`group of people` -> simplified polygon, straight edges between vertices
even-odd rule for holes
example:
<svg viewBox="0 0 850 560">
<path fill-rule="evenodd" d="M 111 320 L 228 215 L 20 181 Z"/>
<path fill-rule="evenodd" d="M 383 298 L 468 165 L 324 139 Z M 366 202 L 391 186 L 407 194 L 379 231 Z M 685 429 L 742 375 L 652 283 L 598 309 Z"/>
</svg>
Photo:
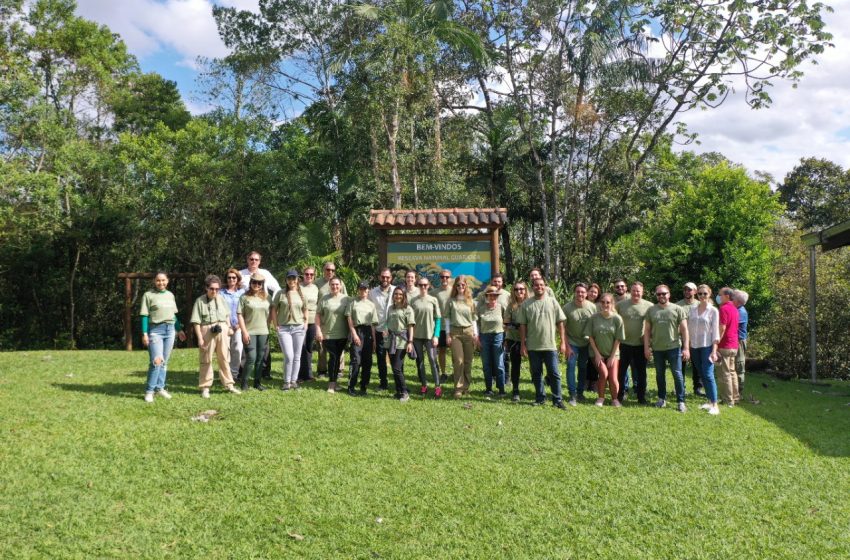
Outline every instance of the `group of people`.
<svg viewBox="0 0 850 560">
<path fill-rule="evenodd" d="M 213 356 L 218 363 L 221 385 L 236 395 L 249 388 L 264 391 L 263 379 L 270 376 L 269 337 L 273 328 L 283 354 L 283 390 L 289 391 L 326 374 L 330 394 L 340 389 L 339 376 L 344 368 L 344 351 L 350 348 L 346 391 L 351 395 L 365 394 L 370 384 L 373 362 L 377 362 L 380 390 L 389 389 L 388 372 L 392 372 L 396 398 L 406 402 L 411 396 L 403 368 L 407 357 L 414 361 L 422 398 L 428 395 L 431 382 L 435 399 L 443 396 L 443 384 L 447 382 L 447 350 L 452 350 L 452 395 L 458 399 L 470 393 L 472 364 L 476 348 L 480 351 L 487 399 L 507 396 L 509 382 L 514 403 L 520 401 L 520 374 L 523 357 L 528 359 L 537 406 L 545 403 L 547 385 L 554 407 L 566 408 L 562 392 L 559 354 L 567 359 L 567 404 L 573 406 L 583 399 L 585 390 L 596 390 L 596 406 L 604 406 L 608 389 L 612 406 L 620 407 L 627 398 L 629 381 L 633 383 L 638 403 L 647 404 L 647 361 L 654 361 L 658 396 L 655 407 L 667 407 L 667 367 L 672 371 L 677 411 L 686 412 L 683 364 L 690 360 L 695 394 L 707 398 L 701 408 L 716 416 L 721 401 L 731 407 L 740 402 L 744 379 L 747 333 L 747 292 L 721 287 L 714 306 L 710 286 L 685 283 L 681 300 L 672 304 L 669 286 L 655 286 L 655 305 L 644 298 L 644 284 L 616 279 L 612 293 L 603 293 L 598 284 L 576 284 L 571 299 L 561 306 L 539 269 L 532 269 L 528 282 L 518 281 L 507 290 L 502 275 L 496 273 L 476 299 L 467 278 L 442 269 L 439 286 L 432 287 L 428 277 L 407 270 L 404 285 L 394 286 L 391 269 L 381 270 L 376 287 L 365 280 L 359 283 L 355 297 L 349 297 L 332 261 L 323 265 L 320 279 L 313 267 L 287 271 L 283 287 L 267 269 L 260 268 L 261 254 L 252 251 L 243 270 L 228 269 L 224 284 L 216 274 L 205 277 L 205 293 L 195 301 L 189 318 L 199 347 L 199 390 L 206 399 L 213 382 Z M 155 395 L 171 398 L 165 387 L 168 358 L 176 337 L 185 340 L 167 275 L 161 271 L 154 279 L 154 287 L 143 295 L 141 304 L 142 340 L 151 355 L 144 400 L 152 402 Z M 314 341 L 319 343 L 318 362 L 314 373 Z"/>
</svg>

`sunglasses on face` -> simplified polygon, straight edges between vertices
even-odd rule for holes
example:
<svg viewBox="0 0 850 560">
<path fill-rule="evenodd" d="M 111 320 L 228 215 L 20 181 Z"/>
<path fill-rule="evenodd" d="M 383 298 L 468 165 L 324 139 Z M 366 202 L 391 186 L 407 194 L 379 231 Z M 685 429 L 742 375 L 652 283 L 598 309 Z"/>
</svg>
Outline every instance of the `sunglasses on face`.
<svg viewBox="0 0 850 560">
<path fill-rule="evenodd" d="M 229 280 L 235 280 L 238 278 L 235 276 L 231 276 L 233 275 L 225 277 Z"/>
<path fill-rule="evenodd" d="M 208 287 L 207 290 L 208 291 L 212 291 L 216 292 L 219 291 L 219 288 Z"/>
<path fill-rule="evenodd" d="M 254 285 L 263 285 L 264 283 L 264 281 L 257 281 L 253 280 L 249 282 L 251 283 L 249 284 Z"/>
<path fill-rule="evenodd" d="M 665 297 L 669 295 L 669 293 L 667 292 L 658 292 L 657 291 L 656 296 L 661 297 L 661 296 L 665 296 Z"/>
<path fill-rule="evenodd" d="M 519 292 L 525 292 L 526 290 L 526 288 L 514 288 L 514 290 L 512 291 Z"/>
<path fill-rule="evenodd" d="M 706 292 L 698 292 L 696 296 L 703 297 L 710 295 Z"/>
<path fill-rule="evenodd" d="M 259 261 L 260 259 L 256 257 L 253 257 L 248 259 L 250 261 Z"/>
<path fill-rule="evenodd" d="M 335 268 L 331 269 L 332 268 L 327 268 L 323 270 L 326 272 L 335 272 L 336 269 Z"/>
<path fill-rule="evenodd" d="M 449 279 L 452 277 L 450 276 L 440 276 L 441 279 Z"/>
<path fill-rule="evenodd" d="M 306 272 L 302 274 L 306 277 L 309 276 L 311 277 L 316 275 L 312 272 Z"/>
<path fill-rule="evenodd" d="M 430 285 L 427 283 L 421 283 L 417 285 L 421 288 L 426 288 Z"/>
</svg>

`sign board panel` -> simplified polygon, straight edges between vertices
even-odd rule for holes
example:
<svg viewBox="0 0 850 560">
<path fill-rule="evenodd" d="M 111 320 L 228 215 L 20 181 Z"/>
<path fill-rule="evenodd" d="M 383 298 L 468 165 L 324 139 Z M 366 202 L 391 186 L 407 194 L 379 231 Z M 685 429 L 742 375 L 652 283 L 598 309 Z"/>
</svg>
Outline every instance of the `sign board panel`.
<svg viewBox="0 0 850 560">
<path fill-rule="evenodd" d="M 464 241 L 460 240 L 447 240 L 443 241 L 390 241 L 387 245 L 387 266 L 393 271 L 394 283 L 399 281 L 403 283 L 406 270 L 413 270 L 428 277 L 433 286 L 440 286 L 439 273 L 442 269 L 452 270 L 453 279 L 460 275 L 467 276 L 469 286 L 475 294 L 487 285 L 491 276 L 491 242 L 487 240 Z"/>
</svg>

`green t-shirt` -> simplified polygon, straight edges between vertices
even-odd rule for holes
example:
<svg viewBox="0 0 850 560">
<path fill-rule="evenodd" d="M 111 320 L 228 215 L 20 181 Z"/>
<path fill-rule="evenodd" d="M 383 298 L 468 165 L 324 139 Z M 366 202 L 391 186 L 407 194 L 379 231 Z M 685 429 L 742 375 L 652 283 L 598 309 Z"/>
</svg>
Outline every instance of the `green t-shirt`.
<svg viewBox="0 0 850 560">
<path fill-rule="evenodd" d="M 687 320 L 687 314 L 685 310 L 674 304 L 668 304 L 665 308 L 657 304 L 650 308 L 647 314 L 646 321 L 651 326 L 651 338 L 650 342 L 653 351 L 662 351 L 674 349 L 680 347 L 679 328 L 680 323 Z"/>
<path fill-rule="evenodd" d="M 250 296 L 242 295 L 238 303 L 238 314 L 242 315 L 247 330 L 247 334 L 252 335 L 268 335 L 269 331 L 268 327 L 269 319 L 270 303 L 267 298 L 262 298 L 255 296 Z"/>
<path fill-rule="evenodd" d="M 378 325 L 378 318 L 377 309 L 372 301 L 367 298 L 365 299 L 352 299 L 349 304 L 348 308 L 345 313 L 346 317 L 350 317 L 355 327 L 363 325 Z"/>
<path fill-rule="evenodd" d="M 320 318 L 321 322 L 321 330 L 324 338 L 334 340 L 347 338 L 349 331 L 345 313 L 348 308 L 350 302 L 349 298 L 341 293 L 335 297 L 329 294 L 322 297 L 319 301 L 317 308 L 317 314 Z"/>
<path fill-rule="evenodd" d="M 174 323 L 176 314 L 178 310 L 174 296 L 169 290 L 159 291 L 148 291 L 143 294 L 140 312 L 140 316 L 148 316 L 150 322 L 155 324 L 164 323 Z"/>
<path fill-rule="evenodd" d="M 413 310 L 415 323 L 414 338 L 423 339 L 429 339 L 433 337 L 437 318 L 442 318 L 442 313 L 438 301 L 435 297 L 428 295 L 415 297 L 410 303 L 410 306 Z"/>
<path fill-rule="evenodd" d="M 420 289 L 414 285 L 413 289 L 409 289 L 405 288 L 408 304 L 409 305 L 412 301 L 414 299 L 420 295 Z"/>
<path fill-rule="evenodd" d="M 594 313 L 587 321 L 584 328 L 584 332 L 585 336 L 592 337 L 599 351 L 605 359 L 610 357 L 613 349 L 614 341 L 618 340 L 622 343 L 625 337 L 624 321 L 621 316 L 612 313 L 610 317 L 606 318 L 600 313 Z M 619 350 L 614 356 L 619 359 Z"/>
<path fill-rule="evenodd" d="M 474 305 L 468 305 L 465 299 L 456 299 L 450 299 L 447 305 L 448 313 L 448 317 L 452 328 L 467 328 L 472 326 L 476 319 Z"/>
<path fill-rule="evenodd" d="M 317 287 L 319 291 L 319 298 L 330 293 L 330 289 L 329 282 L 322 277 L 317 279 L 314 283 Z M 347 289 L 344 283 L 341 280 L 341 286 L 340 293 L 347 296 Z"/>
<path fill-rule="evenodd" d="M 440 306 L 441 314 L 444 318 L 448 315 L 447 304 L 450 298 L 452 288 L 450 285 L 447 289 L 437 288 L 431 290 L 430 294 L 437 299 Z M 445 332 L 446 328 L 445 325 L 445 321 L 441 321 L 441 332 Z"/>
<path fill-rule="evenodd" d="M 577 306 L 573 299 L 564 305 L 563 310 L 566 317 L 566 326 L 569 344 L 582 348 L 587 346 L 589 342 L 584 333 L 586 324 L 589 318 L 596 312 L 596 308 L 594 304 L 586 300 L 583 303 L 581 307 Z"/>
<path fill-rule="evenodd" d="M 491 309 L 486 302 L 484 303 L 479 303 L 477 307 L 477 312 L 479 327 L 479 333 L 488 334 L 500 333 L 504 332 L 505 313 L 506 307 L 497 302 L 494 308 Z"/>
<path fill-rule="evenodd" d="M 566 320 L 563 310 L 555 298 L 545 295 L 540 299 L 533 297 L 525 300 L 516 315 L 517 322 L 521 325 L 526 325 L 526 348 L 531 351 L 554 351 L 558 349 L 557 338 L 557 324 Z"/>
<path fill-rule="evenodd" d="M 520 341 L 521 339 L 519 331 L 518 322 L 516 321 L 516 317 L 519 307 L 512 311 L 509 305 L 505 310 L 504 317 L 504 322 L 508 325 L 504 328 L 506 333 L 505 338 L 512 341 Z"/>
<path fill-rule="evenodd" d="M 214 299 L 209 299 L 206 294 L 196 299 L 192 309 L 190 323 L 205 325 L 213 324 L 219 322 L 225 322 L 229 323 L 230 307 L 219 294 Z"/>
<path fill-rule="evenodd" d="M 277 321 L 278 325 L 296 325 L 304 323 L 304 303 L 297 290 L 289 291 L 292 304 L 291 309 L 286 296 L 287 290 L 285 286 L 282 290 L 275 292 L 271 306 L 277 310 Z"/>
<path fill-rule="evenodd" d="M 653 304 L 646 300 L 642 299 L 635 305 L 630 298 L 619 302 L 615 306 L 618 315 L 622 317 L 624 322 L 625 336 L 624 343 L 633 346 L 643 346 L 644 321 L 647 313 Z"/>
<path fill-rule="evenodd" d="M 403 334 L 406 338 L 408 326 L 415 325 L 414 313 L 411 307 L 407 306 L 400 309 L 392 306 L 387 314 L 387 327 L 390 332 L 397 333 L 395 342 L 397 350 L 404 349 L 406 343 L 403 337 L 398 335 Z M 390 348 L 392 335 L 385 338 L 385 344 L 386 348 Z"/>
<path fill-rule="evenodd" d="M 510 297 L 510 292 L 502 288 L 498 293 L 497 300 L 505 309 L 508 305 Z M 482 290 L 479 294 L 477 298 L 477 304 L 486 304 L 487 301 L 486 290 Z"/>
<path fill-rule="evenodd" d="M 314 324 L 317 306 L 320 295 L 319 292 L 319 287 L 314 283 L 307 285 L 301 285 L 301 291 L 306 301 L 307 309 L 307 324 Z"/>
</svg>

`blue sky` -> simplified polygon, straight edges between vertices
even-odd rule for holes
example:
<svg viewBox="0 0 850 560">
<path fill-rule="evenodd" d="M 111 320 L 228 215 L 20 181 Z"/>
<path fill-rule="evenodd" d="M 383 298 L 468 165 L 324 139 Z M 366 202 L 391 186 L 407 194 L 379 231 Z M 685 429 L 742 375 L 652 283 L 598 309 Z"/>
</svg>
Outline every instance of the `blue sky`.
<svg viewBox="0 0 850 560">
<path fill-rule="evenodd" d="M 699 134 L 699 143 L 685 148 L 696 152 L 717 151 L 744 165 L 751 171 L 766 171 L 780 181 L 804 156 L 830 159 L 846 168 L 850 167 L 850 29 L 850 0 L 833 0 L 830 4 L 836 11 L 826 16 L 828 28 L 834 35 L 835 49 L 829 49 L 819 59 L 819 64 L 804 66 L 806 75 L 796 89 L 787 83 L 777 82 L 771 93 L 774 103 L 772 109 L 753 111 L 747 106 L 742 95 L 731 95 L 719 109 L 692 112 L 683 117 L 689 128 Z M 211 12 L 214 1 L 208 0 L 77 0 L 79 15 L 108 26 L 122 37 L 145 71 L 154 71 L 177 83 L 189 109 L 195 114 L 207 110 L 195 97 L 195 61 L 198 56 L 219 57 L 228 53 L 217 34 Z M 216 0 L 216 4 L 257 11 L 258 0 Z"/>
</svg>

